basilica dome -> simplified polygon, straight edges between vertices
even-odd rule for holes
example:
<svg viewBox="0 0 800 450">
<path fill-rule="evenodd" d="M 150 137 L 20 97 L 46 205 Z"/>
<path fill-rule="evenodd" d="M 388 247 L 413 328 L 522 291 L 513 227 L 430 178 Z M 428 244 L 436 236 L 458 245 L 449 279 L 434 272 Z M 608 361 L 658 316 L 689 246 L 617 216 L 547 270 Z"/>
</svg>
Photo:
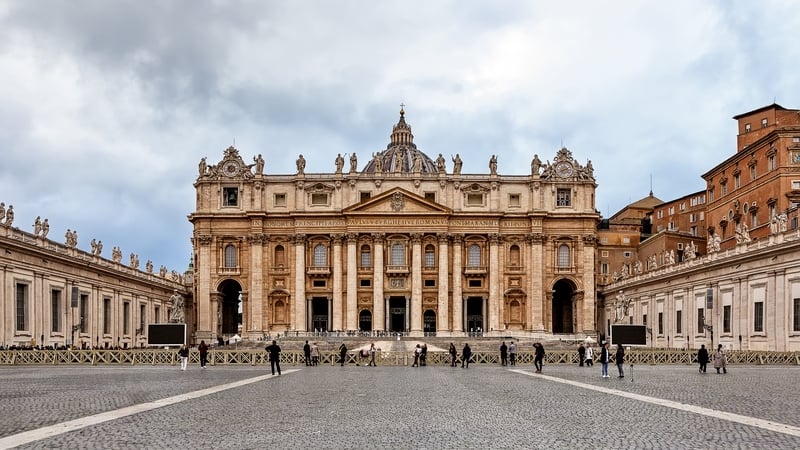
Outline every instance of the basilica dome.
<svg viewBox="0 0 800 450">
<path fill-rule="evenodd" d="M 414 143 L 411 128 L 404 119 L 404 111 L 401 107 L 399 121 L 393 128 L 390 138 L 390 142 L 385 150 L 374 154 L 361 173 L 366 174 L 373 174 L 379 171 L 385 173 L 414 173 L 414 162 L 416 158 L 420 158 L 420 174 L 438 174 L 437 168 L 434 161 L 418 149 Z M 380 170 L 377 169 L 380 164 Z"/>
</svg>

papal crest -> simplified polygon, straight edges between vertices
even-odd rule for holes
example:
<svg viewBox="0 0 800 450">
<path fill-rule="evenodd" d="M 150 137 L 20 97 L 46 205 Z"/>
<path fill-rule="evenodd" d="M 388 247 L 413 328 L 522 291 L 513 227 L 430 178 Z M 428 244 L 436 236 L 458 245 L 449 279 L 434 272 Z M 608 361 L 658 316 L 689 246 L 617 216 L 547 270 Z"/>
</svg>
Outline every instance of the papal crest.
<svg viewBox="0 0 800 450">
<path fill-rule="evenodd" d="M 396 192 L 392 195 L 391 206 L 392 210 L 396 212 L 401 211 L 404 207 L 404 195 L 400 192 Z"/>
</svg>

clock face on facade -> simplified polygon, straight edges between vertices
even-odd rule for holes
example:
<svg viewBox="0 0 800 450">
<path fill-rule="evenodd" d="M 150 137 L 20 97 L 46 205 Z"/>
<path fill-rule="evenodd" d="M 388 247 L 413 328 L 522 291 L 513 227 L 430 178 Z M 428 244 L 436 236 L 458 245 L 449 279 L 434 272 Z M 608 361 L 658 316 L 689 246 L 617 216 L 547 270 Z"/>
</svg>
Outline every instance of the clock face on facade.
<svg viewBox="0 0 800 450">
<path fill-rule="evenodd" d="M 239 171 L 239 165 L 237 162 L 233 161 L 227 161 L 223 166 L 223 174 L 230 177 L 237 175 Z"/>
<path fill-rule="evenodd" d="M 567 162 L 561 162 L 556 165 L 555 169 L 557 175 L 563 178 L 571 176 L 573 172 L 573 169 L 571 164 Z"/>
</svg>

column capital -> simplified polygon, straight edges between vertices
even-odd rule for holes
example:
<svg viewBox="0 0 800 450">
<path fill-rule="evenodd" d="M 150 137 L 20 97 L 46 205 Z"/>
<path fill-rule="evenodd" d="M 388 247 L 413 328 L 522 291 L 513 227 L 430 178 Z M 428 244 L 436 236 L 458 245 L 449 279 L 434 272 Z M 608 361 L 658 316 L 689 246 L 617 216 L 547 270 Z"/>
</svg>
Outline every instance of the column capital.
<svg viewBox="0 0 800 450">
<path fill-rule="evenodd" d="M 331 239 L 332 239 L 334 245 L 341 245 L 345 237 L 345 235 L 341 233 L 335 233 L 331 235 Z"/>
<path fill-rule="evenodd" d="M 583 237 L 583 241 L 584 245 L 589 246 L 595 246 L 597 243 L 597 237 L 594 235 L 584 235 Z"/>
<path fill-rule="evenodd" d="M 453 242 L 453 244 L 459 245 L 463 243 L 464 235 L 465 234 L 455 233 L 450 235 Z"/>
<path fill-rule="evenodd" d="M 268 241 L 268 239 L 266 235 L 262 233 L 251 233 L 247 238 L 248 242 L 252 245 L 261 245 L 266 242 Z"/>
<path fill-rule="evenodd" d="M 526 239 L 533 244 L 543 244 L 545 241 L 545 235 L 541 233 L 533 233 L 526 236 Z"/>
<path fill-rule="evenodd" d="M 201 245 L 210 245 L 213 241 L 213 236 L 209 235 L 197 235 L 195 238 L 197 243 Z"/>
<path fill-rule="evenodd" d="M 413 245 L 414 244 L 420 244 L 422 239 L 423 235 L 422 233 L 411 233 L 410 236 Z"/>
<path fill-rule="evenodd" d="M 501 234 L 497 233 L 492 233 L 490 234 L 489 235 L 489 241 L 491 245 L 497 245 L 503 241 L 503 237 Z"/>
<path fill-rule="evenodd" d="M 346 233 L 346 239 L 348 243 L 355 243 L 357 242 L 359 237 L 358 233 L 352 232 L 348 232 L 350 233 Z"/>
<path fill-rule="evenodd" d="M 436 234 L 437 238 L 437 239 L 440 244 L 447 244 L 451 238 L 450 234 L 441 232 Z"/>
<path fill-rule="evenodd" d="M 298 245 L 305 244 L 307 237 L 305 234 L 294 234 L 291 239 L 294 244 Z"/>
<path fill-rule="evenodd" d="M 374 243 L 379 244 L 383 243 L 385 239 L 385 233 L 372 233 L 371 236 L 374 242 Z"/>
</svg>

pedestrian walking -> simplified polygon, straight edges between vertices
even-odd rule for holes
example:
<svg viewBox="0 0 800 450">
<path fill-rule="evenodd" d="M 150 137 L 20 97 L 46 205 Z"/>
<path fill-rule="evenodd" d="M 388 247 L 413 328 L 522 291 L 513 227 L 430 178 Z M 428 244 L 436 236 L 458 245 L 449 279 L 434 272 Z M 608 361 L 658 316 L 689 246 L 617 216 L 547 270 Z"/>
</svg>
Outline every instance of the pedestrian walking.
<svg viewBox="0 0 800 450">
<path fill-rule="evenodd" d="M 423 343 L 421 347 L 420 358 L 420 366 L 426 366 L 427 364 L 427 355 L 428 351 L 427 344 Z"/>
<path fill-rule="evenodd" d="M 200 366 L 202 369 L 206 368 L 207 360 L 208 346 L 202 339 L 198 347 L 200 362 Z"/>
<path fill-rule="evenodd" d="M 342 342 L 338 348 L 340 356 L 340 366 L 344 366 L 346 362 L 347 352 L 347 348 L 344 342 Z"/>
<path fill-rule="evenodd" d="M 582 367 L 584 366 L 584 362 L 586 357 L 585 355 L 586 353 L 586 349 L 582 343 L 581 343 L 578 348 L 577 353 L 578 351 L 579 366 Z"/>
<path fill-rule="evenodd" d="M 515 367 L 516 362 L 517 346 L 512 340 L 509 346 L 510 365 Z"/>
<path fill-rule="evenodd" d="M 376 348 L 374 342 L 372 342 L 369 351 L 370 357 L 370 361 L 368 365 L 368 366 L 372 366 L 375 367 L 376 365 L 375 358 L 377 349 Z"/>
<path fill-rule="evenodd" d="M 309 343 L 309 341 L 305 341 L 303 348 L 305 363 L 306 366 L 311 366 L 312 362 L 311 361 L 311 347 Z"/>
<path fill-rule="evenodd" d="M 187 346 L 186 345 L 182 345 L 179 350 L 178 354 L 180 358 L 181 370 L 185 371 L 187 368 L 189 356 L 189 350 Z"/>
<path fill-rule="evenodd" d="M 543 364 L 543 360 L 545 356 L 545 352 L 544 348 L 542 344 L 538 342 L 533 344 L 535 350 L 535 354 L 534 363 L 536 369 L 535 373 L 542 374 Z"/>
<path fill-rule="evenodd" d="M 618 368 L 619 378 L 624 378 L 624 359 L 625 353 L 624 348 L 620 342 L 618 344 L 615 357 L 615 361 Z"/>
<path fill-rule="evenodd" d="M 462 350 L 462 368 L 469 368 L 469 365 L 472 354 L 472 351 L 468 343 L 465 343 L 465 344 Z"/>
<path fill-rule="evenodd" d="M 413 367 L 418 367 L 419 365 L 420 358 L 421 352 L 421 348 L 420 344 L 417 344 L 414 350 L 413 354 L 414 360 L 412 366 Z"/>
<path fill-rule="evenodd" d="M 454 344 L 451 341 L 449 348 L 450 361 L 451 367 L 456 367 L 457 355 L 457 350 Z"/>
<path fill-rule="evenodd" d="M 319 348 L 316 342 L 314 342 L 311 347 L 311 352 L 312 364 L 313 366 L 317 366 L 319 361 Z"/>
<path fill-rule="evenodd" d="M 506 366 L 507 364 L 507 356 L 508 348 L 505 342 L 506 341 L 502 341 L 500 348 L 500 354 L 501 366 Z"/>
<path fill-rule="evenodd" d="M 714 366 L 716 370 L 717 374 L 720 374 L 720 369 L 722 369 L 722 373 L 727 374 L 727 365 L 726 356 L 722 348 L 722 344 L 719 344 L 716 352 L 714 358 Z"/>
<path fill-rule="evenodd" d="M 698 351 L 697 356 L 697 360 L 699 364 L 699 373 L 706 373 L 707 364 L 709 360 L 709 354 L 704 343 Z"/>
<path fill-rule="evenodd" d="M 280 362 L 280 356 L 281 348 L 277 344 L 277 343 L 274 339 L 271 345 L 264 348 L 269 354 L 270 363 L 271 367 L 272 375 L 275 375 L 276 369 L 279 376 L 281 375 Z"/>
<path fill-rule="evenodd" d="M 594 351 L 591 345 L 587 344 L 585 351 L 586 362 L 586 366 L 589 367 L 593 366 L 593 355 Z"/>
<path fill-rule="evenodd" d="M 602 340 L 601 344 L 601 348 L 599 361 L 601 364 L 601 375 L 604 379 L 609 377 L 608 372 L 608 367 L 610 355 L 609 354 L 609 344 Z"/>
</svg>

